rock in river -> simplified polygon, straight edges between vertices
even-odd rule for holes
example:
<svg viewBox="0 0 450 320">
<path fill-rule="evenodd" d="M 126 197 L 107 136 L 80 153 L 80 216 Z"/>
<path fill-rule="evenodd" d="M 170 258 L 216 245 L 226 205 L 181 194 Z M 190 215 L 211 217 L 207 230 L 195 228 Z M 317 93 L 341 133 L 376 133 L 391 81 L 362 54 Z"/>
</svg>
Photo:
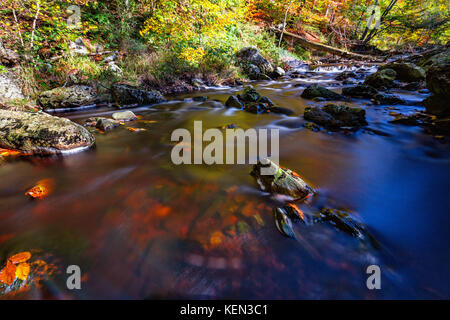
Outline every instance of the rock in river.
<svg viewBox="0 0 450 320">
<path fill-rule="evenodd" d="M 425 80 L 425 70 L 422 68 L 411 63 L 403 62 L 393 62 L 384 66 L 379 70 L 388 69 L 393 69 L 396 73 L 396 79 L 402 81 L 409 82 L 413 82 Z"/>
<path fill-rule="evenodd" d="M 368 76 L 364 82 L 365 85 L 367 85 L 371 86 L 375 88 L 380 88 L 382 87 L 389 88 L 394 86 L 394 81 L 396 78 L 397 74 L 395 70 L 391 69 L 382 69 L 384 70 L 380 70 L 369 76 Z"/>
<path fill-rule="evenodd" d="M 365 117 L 365 110 L 360 108 L 352 108 L 347 106 L 340 105 L 329 104 L 323 107 L 306 107 L 304 113 L 304 119 L 309 120 L 323 126 L 330 128 L 355 127 L 363 126 L 367 124 Z"/>
<path fill-rule="evenodd" d="M 135 87 L 124 84 L 116 84 L 112 86 L 111 91 L 112 98 L 115 104 L 120 107 L 129 105 L 138 104 L 150 104 L 161 103 L 167 100 L 161 95 L 161 93 L 155 90 L 145 90 Z"/>
<path fill-rule="evenodd" d="M 34 113 L 15 111 L 0 110 L 0 146 L 4 148 L 15 149 L 38 154 L 53 154 L 71 150 L 83 147 L 91 147 L 95 141 L 94 137 L 83 127 L 67 119 L 51 116 L 45 113 L 41 112 Z"/>
<path fill-rule="evenodd" d="M 251 80 L 270 80 L 270 78 L 277 78 L 285 75 L 285 71 L 281 67 L 276 67 L 265 58 L 261 54 L 259 50 L 253 46 L 242 48 L 236 55 L 237 60 L 244 72 L 248 75 Z"/>
<path fill-rule="evenodd" d="M 68 87 L 61 87 L 55 88 L 51 90 L 45 91 L 39 95 L 38 102 L 44 110 L 47 109 L 74 108 L 85 106 L 93 105 L 99 102 L 95 91 L 92 87 L 84 85 L 75 85 Z"/>
<path fill-rule="evenodd" d="M 309 86 L 305 89 L 301 95 L 302 98 L 311 99 L 319 97 L 328 100 L 345 100 L 347 99 L 343 96 L 323 87 L 316 84 L 314 84 Z"/>
<path fill-rule="evenodd" d="M 112 118 L 115 120 L 130 121 L 138 120 L 135 114 L 131 111 L 124 111 L 122 112 L 117 112 L 112 114 Z"/>
<path fill-rule="evenodd" d="M 268 159 L 264 159 L 255 164 L 250 175 L 254 176 L 261 188 L 265 191 L 273 193 L 286 195 L 296 199 L 308 197 L 315 192 L 313 188 L 308 185 L 298 174 L 288 169 L 284 169 Z"/>
<path fill-rule="evenodd" d="M 342 93 L 343 95 L 357 98 L 361 98 L 370 99 L 372 98 L 378 93 L 376 89 L 370 86 L 366 85 L 357 85 L 353 87 L 347 87 L 342 89 Z"/>
<path fill-rule="evenodd" d="M 450 97 L 450 62 L 447 61 L 440 64 L 437 63 L 428 69 L 426 80 L 427 84 L 427 88 L 432 92 L 432 95 L 423 101 L 427 111 L 428 112 L 435 115 L 439 117 L 445 117 L 450 115 L 450 103 L 449 105 Z"/>
</svg>

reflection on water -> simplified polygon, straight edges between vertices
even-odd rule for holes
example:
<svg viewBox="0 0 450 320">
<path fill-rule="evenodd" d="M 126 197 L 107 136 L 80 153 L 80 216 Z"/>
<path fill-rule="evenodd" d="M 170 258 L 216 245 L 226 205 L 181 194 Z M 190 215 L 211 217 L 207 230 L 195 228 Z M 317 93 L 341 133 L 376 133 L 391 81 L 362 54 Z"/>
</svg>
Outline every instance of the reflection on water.
<svg viewBox="0 0 450 320">
<path fill-rule="evenodd" d="M 204 298 L 449 298 L 448 267 L 450 260 L 448 234 L 450 200 L 448 190 L 450 156 L 448 145 L 424 134 L 420 128 L 390 124 L 391 117 L 385 106 L 375 106 L 365 99 L 350 103 L 366 109 L 369 129 L 350 134 L 342 133 L 314 132 L 303 128 L 303 107 L 316 103 L 300 98 L 300 94 L 309 83 L 320 82 L 339 92 L 341 87 L 331 80 L 337 73 L 319 69 L 304 78 L 261 83 L 254 86 L 261 94 L 267 96 L 277 104 L 295 111 L 297 116 L 257 115 L 221 107 L 229 95 L 241 88 L 216 90 L 204 93 L 210 99 L 205 102 L 191 100 L 192 95 L 177 97 L 162 105 L 132 109 L 142 119 L 130 125 L 147 131 L 133 132 L 122 127 L 106 134 L 96 133 L 96 149 L 65 157 L 43 158 L 32 157 L 4 162 L 0 168 L 0 260 L 2 268 L 8 257 L 24 250 L 43 257 L 59 270 L 31 290 L 21 293 L 26 298 Z M 368 226 L 371 233 L 381 244 L 380 251 L 327 225 L 294 224 L 299 240 L 284 238 L 274 226 L 272 209 L 281 204 L 280 199 L 261 192 L 249 173 L 250 165 L 173 165 L 170 159 L 171 147 L 170 134 L 176 127 L 192 130 L 194 120 L 203 120 L 203 130 L 233 124 L 243 128 L 280 128 L 280 164 L 300 173 L 307 182 L 319 190 L 318 198 L 301 210 L 312 211 L 324 206 L 349 210 Z M 42 179 L 53 179 L 52 193 L 43 200 L 31 200 L 23 194 Z M 83 274 L 81 291 L 67 291 L 65 269 L 72 264 L 80 266 Z M 367 290 L 365 269 L 372 264 L 380 264 L 382 273 L 382 291 Z M 87 117 L 110 115 L 110 109 L 99 109 L 67 114 L 73 120 L 82 124 Z M 396 106 L 403 113 L 423 108 L 416 106 Z M 423 99 L 419 94 L 400 92 L 406 99 Z"/>
</svg>

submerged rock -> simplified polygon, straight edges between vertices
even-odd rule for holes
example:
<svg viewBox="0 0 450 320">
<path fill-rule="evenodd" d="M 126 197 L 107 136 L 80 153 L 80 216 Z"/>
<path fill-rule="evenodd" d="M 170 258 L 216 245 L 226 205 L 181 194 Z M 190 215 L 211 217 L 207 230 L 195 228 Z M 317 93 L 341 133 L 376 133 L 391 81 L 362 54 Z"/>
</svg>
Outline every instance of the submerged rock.
<svg viewBox="0 0 450 320">
<path fill-rule="evenodd" d="M 236 108 L 241 109 L 243 108 L 243 104 L 240 101 L 237 96 L 232 95 L 232 96 L 229 97 L 225 103 L 225 106 L 231 108 Z"/>
<path fill-rule="evenodd" d="M 125 106 L 135 104 L 152 104 L 164 102 L 167 100 L 161 95 L 161 93 L 155 90 L 144 90 L 139 88 L 124 84 L 114 84 L 111 89 L 111 95 L 114 102 L 117 106 Z"/>
<path fill-rule="evenodd" d="M 382 87 L 389 88 L 394 86 L 394 81 L 396 78 L 397 74 L 395 70 L 391 69 L 382 69 L 384 70 L 379 70 L 373 74 L 367 77 L 365 81 L 364 82 L 365 85 L 367 85 L 371 86 L 375 88 L 380 88 Z"/>
<path fill-rule="evenodd" d="M 424 69 L 412 63 L 402 62 L 393 62 L 384 66 L 379 70 L 389 69 L 393 69 L 396 73 L 396 80 L 407 82 L 415 82 L 425 80 L 426 73 Z"/>
<path fill-rule="evenodd" d="M 323 98 L 327 100 L 345 100 L 347 99 L 343 96 L 323 87 L 316 84 L 314 84 L 309 86 L 305 89 L 301 95 L 302 98 L 310 99 L 317 98 Z"/>
<path fill-rule="evenodd" d="M 4 148 L 15 149 L 38 154 L 52 154 L 70 150 L 82 147 L 91 147 L 95 141 L 94 137 L 84 128 L 68 119 L 51 116 L 42 112 L 33 113 L 25 112 L 0 110 L 0 146 Z"/>
<path fill-rule="evenodd" d="M 323 107 L 309 107 L 305 108 L 304 115 L 304 120 L 309 120 L 323 126 L 330 128 L 354 127 L 358 127 L 367 125 L 365 117 L 365 110 L 360 108 L 353 108 L 342 105 L 338 105 L 330 104 Z"/>
<path fill-rule="evenodd" d="M 255 164 L 250 175 L 254 176 L 262 189 L 267 192 L 286 195 L 296 199 L 308 197 L 315 192 L 313 188 L 306 184 L 298 174 L 288 169 L 284 169 L 268 159 L 264 159 Z"/>
<path fill-rule="evenodd" d="M 111 119 L 105 118 L 98 118 L 97 123 L 96 121 L 95 127 L 103 131 L 109 131 L 119 126 L 119 124 L 118 122 Z"/>
<path fill-rule="evenodd" d="M 366 85 L 356 85 L 358 86 L 344 88 L 342 89 L 342 93 L 343 95 L 357 98 L 363 98 L 370 99 L 374 97 L 378 92 L 376 89 L 370 86 Z"/>
<path fill-rule="evenodd" d="M 378 93 L 373 97 L 375 104 L 384 105 L 392 105 L 405 104 L 406 102 L 402 99 L 397 96 L 390 94 L 386 94 Z"/>
<path fill-rule="evenodd" d="M 93 105 L 99 102 L 96 91 L 92 87 L 84 85 L 74 85 L 69 87 L 61 87 L 55 88 L 51 90 L 45 91 L 39 95 L 38 102 L 42 107 L 44 109 L 76 108 L 84 106 L 88 106 Z"/>
</svg>

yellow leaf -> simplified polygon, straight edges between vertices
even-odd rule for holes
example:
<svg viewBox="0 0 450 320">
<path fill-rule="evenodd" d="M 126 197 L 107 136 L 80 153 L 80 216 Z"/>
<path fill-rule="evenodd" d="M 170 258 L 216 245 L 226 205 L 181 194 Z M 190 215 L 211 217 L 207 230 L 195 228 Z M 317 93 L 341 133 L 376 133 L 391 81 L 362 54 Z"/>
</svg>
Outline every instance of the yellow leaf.
<svg viewBox="0 0 450 320">
<path fill-rule="evenodd" d="M 15 277 L 19 279 L 24 281 L 26 280 L 28 276 L 30 271 L 30 267 L 28 263 L 22 263 L 18 265 L 15 272 Z"/>
</svg>

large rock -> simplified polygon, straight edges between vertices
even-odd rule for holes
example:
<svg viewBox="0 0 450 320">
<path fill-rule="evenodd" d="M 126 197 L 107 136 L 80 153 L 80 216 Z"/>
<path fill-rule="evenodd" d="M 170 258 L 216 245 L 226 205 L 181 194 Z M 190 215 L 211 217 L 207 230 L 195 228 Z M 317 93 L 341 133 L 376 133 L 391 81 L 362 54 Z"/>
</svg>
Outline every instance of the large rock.
<svg viewBox="0 0 450 320">
<path fill-rule="evenodd" d="M 67 119 L 51 116 L 45 113 L 41 112 L 34 113 L 15 111 L 0 110 L 0 146 L 4 148 L 21 150 L 27 152 L 39 154 L 52 154 L 83 147 L 91 147 L 95 141 L 94 137 L 83 127 Z"/>
<path fill-rule="evenodd" d="M 382 69 L 384 70 L 379 70 L 373 74 L 367 77 L 365 81 L 364 82 L 365 85 L 367 85 L 371 86 L 375 88 L 380 88 L 382 87 L 389 88 L 394 86 L 394 80 L 396 79 L 396 75 L 397 75 L 396 71 L 392 69 Z"/>
<path fill-rule="evenodd" d="M 92 87 L 84 85 L 74 85 L 69 87 L 61 87 L 55 88 L 51 90 L 42 92 L 39 96 L 38 102 L 44 110 L 47 109 L 53 109 L 76 108 L 84 106 L 88 106 L 93 105 L 99 102 L 96 91 Z"/>
<path fill-rule="evenodd" d="M 447 63 L 450 63 L 450 47 L 447 48 L 440 51 L 442 52 L 435 53 L 431 55 L 424 55 L 417 63 L 417 65 L 421 67 L 426 71 L 428 71 L 431 67 L 439 65 L 443 65 Z"/>
<path fill-rule="evenodd" d="M 264 191 L 273 193 L 286 195 L 296 199 L 307 197 L 315 193 L 314 189 L 307 184 L 298 174 L 288 169 L 284 169 L 268 159 L 261 159 L 253 168 L 251 175 L 255 177 L 259 185 Z"/>
<path fill-rule="evenodd" d="M 6 72 L 0 72 L 0 101 L 16 100 L 20 100 L 25 99 L 24 95 L 22 91 L 20 82 L 17 79 L 17 75 L 12 71 L 10 70 Z"/>
<path fill-rule="evenodd" d="M 251 47 L 246 47 L 237 52 L 236 57 L 238 62 L 243 70 L 251 80 L 268 80 L 271 78 L 277 78 L 285 75 L 285 71 L 281 67 L 276 67 L 264 57 L 256 47 L 250 46 Z"/>
<path fill-rule="evenodd" d="M 302 98 L 310 99 L 317 98 L 323 98 L 326 100 L 345 100 L 347 99 L 343 96 L 323 87 L 316 84 L 314 84 L 309 86 L 305 89 L 301 95 Z"/>
<path fill-rule="evenodd" d="M 0 64 L 8 67 L 12 67 L 19 63 L 20 57 L 18 53 L 10 49 L 6 48 L 0 43 Z"/>
<path fill-rule="evenodd" d="M 370 86 L 366 85 L 357 85 L 353 87 L 347 87 L 342 89 L 342 93 L 343 95 L 357 98 L 361 98 L 370 99 L 374 97 L 378 92 L 376 89 Z"/>
<path fill-rule="evenodd" d="M 450 115 L 450 103 L 449 105 L 450 97 L 450 62 L 446 62 L 448 63 L 437 64 L 431 67 L 428 71 L 426 80 L 427 84 L 427 88 L 432 92 L 432 95 L 423 101 L 424 104 L 428 112 L 435 115 L 441 117 Z"/>
<path fill-rule="evenodd" d="M 266 113 L 275 113 L 280 114 L 291 115 L 295 112 L 286 108 L 275 106 L 273 102 L 268 98 L 259 94 L 252 86 L 247 86 L 249 87 L 245 87 L 244 91 L 236 96 L 230 96 L 225 104 L 228 107 L 233 107 L 242 109 L 248 112 L 257 114 Z"/>
<path fill-rule="evenodd" d="M 167 100 L 161 95 L 161 93 L 155 90 L 144 90 L 139 88 L 124 84 L 114 84 L 111 89 L 111 95 L 114 102 L 117 106 L 123 106 L 135 104 L 150 104 L 161 103 Z"/>
<path fill-rule="evenodd" d="M 323 126 L 330 128 L 355 127 L 363 126 L 367 124 L 365 117 L 365 110 L 360 108 L 352 108 L 347 106 L 330 104 L 323 107 L 306 107 L 304 113 L 304 119 L 308 120 Z"/>
<path fill-rule="evenodd" d="M 402 62 L 393 62 L 384 66 L 379 70 L 390 69 L 395 70 L 396 74 L 395 79 L 406 82 L 413 82 L 425 80 L 426 73 L 424 69 L 414 64 L 405 62 L 401 63 Z"/>
</svg>

